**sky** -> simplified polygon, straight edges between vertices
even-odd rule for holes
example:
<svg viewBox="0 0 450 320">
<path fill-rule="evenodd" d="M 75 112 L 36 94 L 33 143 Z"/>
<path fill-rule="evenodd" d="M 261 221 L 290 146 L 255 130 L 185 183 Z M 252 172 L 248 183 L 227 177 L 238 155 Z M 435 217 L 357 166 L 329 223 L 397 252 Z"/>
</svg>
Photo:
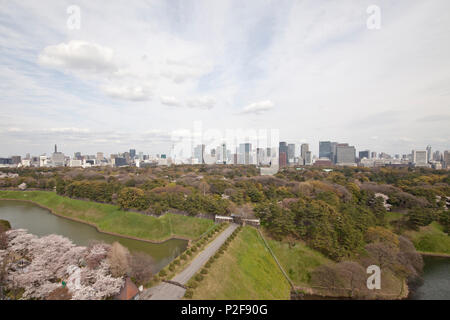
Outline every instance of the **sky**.
<svg viewBox="0 0 450 320">
<path fill-rule="evenodd" d="M 356 149 L 403 154 L 431 145 L 433 150 L 450 150 L 450 2 L 446 0 L 420 1 L 416 0 L 376 1 L 275 0 L 217 1 L 206 0 L 92 1 L 30 1 L 0 0 L 0 156 L 52 153 L 54 144 L 67 155 L 77 151 L 86 154 L 123 152 L 133 148 L 148 154 L 167 153 L 181 138 L 195 137 L 194 128 L 201 126 L 203 132 L 212 130 L 216 144 L 227 131 L 248 130 L 276 130 L 280 140 L 292 143 L 309 143 L 313 154 L 318 154 L 318 141 L 329 140 L 354 145 Z"/>
</svg>

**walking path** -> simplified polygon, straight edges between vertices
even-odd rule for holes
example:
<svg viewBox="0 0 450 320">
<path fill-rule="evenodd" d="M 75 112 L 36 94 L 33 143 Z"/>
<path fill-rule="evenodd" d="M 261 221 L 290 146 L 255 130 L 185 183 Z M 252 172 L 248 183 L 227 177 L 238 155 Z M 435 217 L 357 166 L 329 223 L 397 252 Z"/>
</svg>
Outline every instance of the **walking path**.
<svg viewBox="0 0 450 320">
<path fill-rule="evenodd" d="M 238 226 L 237 224 L 232 224 L 225 230 L 204 249 L 184 270 L 172 278 L 171 280 L 179 283 L 185 285 L 191 277 L 195 275 L 198 271 L 216 252 Z M 143 300 L 177 300 L 182 298 L 186 290 L 183 288 L 174 284 L 164 282 L 143 292 L 140 299 Z"/>
</svg>

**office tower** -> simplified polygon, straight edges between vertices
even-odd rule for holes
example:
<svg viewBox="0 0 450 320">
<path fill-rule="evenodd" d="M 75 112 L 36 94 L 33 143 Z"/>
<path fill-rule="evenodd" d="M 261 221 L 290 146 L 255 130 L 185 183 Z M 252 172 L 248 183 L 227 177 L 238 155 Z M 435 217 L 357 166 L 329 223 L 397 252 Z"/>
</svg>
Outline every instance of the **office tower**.
<svg viewBox="0 0 450 320">
<path fill-rule="evenodd" d="M 319 158 L 327 158 L 331 160 L 334 164 L 337 161 L 336 156 L 337 150 L 336 148 L 338 144 L 337 142 L 325 141 L 320 141 L 319 144 Z"/>
<path fill-rule="evenodd" d="M 136 150 L 134 149 L 130 149 L 129 151 L 129 155 L 131 159 L 134 159 L 136 155 Z"/>
<path fill-rule="evenodd" d="M 363 150 L 365 151 L 360 151 L 359 154 L 359 160 L 360 160 L 364 158 L 365 158 L 369 159 L 370 157 L 370 151 L 368 150 Z"/>
<path fill-rule="evenodd" d="M 376 159 L 377 158 L 377 154 L 374 150 L 374 152 L 371 152 L 371 158 Z"/>
<path fill-rule="evenodd" d="M 251 143 L 244 143 L 239 145 L 239 164 L 250 164 L 252 163 L 252 159 L 250 155 L 250 153 L 252 149 Z"/>
<path fill-rule="evenodd" d="M 427 150 L 421 151 L 412 150 L 412 161 L 415 166 L 427 166 L 428 162 L 427 161 Z"/>
<path fill-rule="evenodd" d="M 442 156 L 440 152 L 440 150 L 439 152 L 438 150 L 434 152 L 433 155 L 433 160 L 435 161 L 439 161 L 439 163 L 442 159 Z"/>
<path fill-rule="evenodd" d="M 426 148 L 427 154 L 427 163 L 430 162 L 432 153 L 432 149 L 430 145 L 429 144 Z"/>
<path fill-rule="evenodd" d="M 271 149 L 272 148 L 268 147 L 266 149 L 266 155 L 269 159 L 271 156 Z"/>
<path fill-rule="evenodd" d="M 204 159 L 205 155 L 205 145 L 203 144 L 201 145 L 197 145 L 194 149 L 194 158 L 196 158 L 197 159 L 199 164 L 203 164 L 205 163 Z"/>
<path fill-rule="evenodd" d="M 295 144 L 288 144 L 287 161 L 288 164 L 293 163 L 294 163 L 295 153 Z"/>
<path fill-rule="evenodd" d="M 309 150 L 309 144 L 301 144 L 301 146 L 300 155 L 303 161 L 303 165 L 307 164 L 306 163 L 306 154 Z"/>
<path fill-rule="evenodd" d="M 21 156 L 12 156 L 11 159 L 12 164 L 16 165 L 20 163 L 21 163 Z"/>
<path fill-rule="evenodd" d="M 74 159 L 77 160 L 81 160 L 81 152 L 75 152 L 74 155 Z"/>
<path fill-rule="evenodd" d="M 279 156 L 279 165 L 280 167 L 284 167 L 287 166 L 287 153 L 285 152 L 281 152 Z"/>
<path fill-rule="evenodd" d="M 288 149 L 286 142 L 280 142 L 279 145 L 279 166 L 282 167 L 286 166 L 287 165 Z"/>
<path fill-rule="evenodd" d="M 305 154 L 305 158 L 303 158 L 304 165 L 311 165 L 312 163 L 312 155 L 311 151 L 306 151 Z"/>
<path fill-rule="evenodd" d="M 444 152 L 443 159 L 443 167 L 449 169 L 450 167 L 450 151 L 448 150 Z"/>
<path fill-rule="evenodd" d="M 103 161 L 104 157 L 104 156 L 103 152 L 97 152 L 96 158 L 98 162 L 99 160 L 99 162 Z"/>
<path fill-rule="evenodd" d="M 226 164 L 228 159 L 227 148 L 226 150 L 226 145 L 224 142 L 221 147 L 222 147 L 222 159 L 221 159 L 224 165 L 225 164 Z"/>
<path fill-rule="evenodd" d="M 112 160 L 112 165 L 116 167 L 125 166 L 127 165 L 127 161 L 126 158 L 122 157 L 113 157 Z"/>
<path fill-rule="evenodd" d="M 356 150 L 354 146 L 350 146 L 346 143 L 344 144 L 337 144 L 336 149 L 336 163 L 340 165 L 354 165 L 355 163 L 356 154 Z"/>
</svg>

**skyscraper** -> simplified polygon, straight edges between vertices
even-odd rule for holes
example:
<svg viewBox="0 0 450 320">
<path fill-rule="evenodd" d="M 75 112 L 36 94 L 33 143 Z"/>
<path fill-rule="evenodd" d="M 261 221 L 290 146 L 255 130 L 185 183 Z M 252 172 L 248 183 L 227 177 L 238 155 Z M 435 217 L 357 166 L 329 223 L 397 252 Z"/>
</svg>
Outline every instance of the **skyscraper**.
<svg viewBox="0 0 450 320">
<path fill-rule="evenodd" d="M 194 158 L 196 158 L 197 159 L 199 164 L 203 164 L 205 163 L 204 159 L 205 155 L 205 145 L 203 144 L 199 145 L 197 145 L 194 149 Z"/>
<path fill-rule="evenodd" d="M 356 155 L 356 150 L 354 146 L 350 146 L 346 143 L 347 144 L 337 144 L 336 147 L 336 164 L 341 165 L 355 165 Z"/>
<path fill-rule="evenodd" d="M 427 162 L 430 162 L 432 154 L 432 150 L 431 145 L 428 145 L 426 149 L 427 153 Z"/>
<path fill-rule="evenodd" d="M 289 164 L 294 162 L 295 154 L 295 144 L 288 144 L 287 161 L 288 165 Z"/>
<path fill-rule="evenodd" d="M 312 163 L 312 155 L 311 151 L 306 151 L 305 154 L 305 158 L 303 158 L 304 164 L 305 165 L 311 165 Z"/>
<path fill-rule="evenodd" d="M 303 161 L 303 165 L 306 165 L 306 157 L 307 157 L 306 155 L 309 150 L 309 145 L 305 143 L 303 144 L 301 144 L 301 150 L 300 154 Z"/>
<path fill-rule="evenodd" d="M 446 168 L 450 168 L 450 151 L 448 150 L 444 152 L 443 159 L 443 167 Z"/>
<path fill-rule="evenodd" d="M 359 160 L 360 160 L 364 158 L 365 158 L 369 159 L 370 157 L 370 151 L 368 150 L 363 150 L 365 151 L 360 151 L 359 154 Z"/>
<path fill-rule="evenodd" d="M 133 159 L 135 158 L 136 154 L 136 150 L 134 149 L 130 149 L 129 152 L 130 158 Z"/>
<path fill-rule="evenodd" d="M 334 164 L 337 161 L 336 156 L 337 151 L 336 148 L 338 144 L 337 142 L 325 141 L 320 141 L 319 144 L 319 158 L 326 158 L 330 159 Z"/>
<path fill-rule="evenodd" d="M 286 166 L 287 165 L 288 149 L 286 142 L 280 142 L 279 145 L 279 166 L 282 167 Z"/>
<path fill-rule="evenodd" d="M 428 166 L 427 156 L 427 152 L 426 150 L 422 151 L 412 150 L 412 161 L 415 166 L 420 167 L 424 166 L 424 167 Z"/>
<path fill-rule="evenodd" d="M 242 164 L 250 164 L 252 163 L 252 159 L 251 158 L 250 153 L 252 149 L 251 143 L 244 143 L 239 145 L 239 156 L 240 160 L 239 163 Z"/>
</svg>

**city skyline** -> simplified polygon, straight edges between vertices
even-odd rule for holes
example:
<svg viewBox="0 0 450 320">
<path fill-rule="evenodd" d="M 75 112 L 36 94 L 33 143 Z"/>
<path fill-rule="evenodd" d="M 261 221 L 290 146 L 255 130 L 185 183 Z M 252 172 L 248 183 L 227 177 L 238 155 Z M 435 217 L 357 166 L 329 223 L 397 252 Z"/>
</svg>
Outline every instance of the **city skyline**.
<svg viewBox="0 0 450 320">
<path fill-rule="evenodd" d="M 450 92 L 450 64 L 449 19 L 435 19 L 450 8 L 450 2 L 442 0 L 430 2 L 416 1 L 378 1 L 381 23 L 379 29 L 372 30 L 367 27 L 369 1 L 341 1 L 337 4 L 314 1 L 249 1 L 244 5 L 236 1 L 209 2 L 205 1 L 135 1 L 131 4 L 78 1 L 79 29 L 73 19 L 75 12 L 70 1 L 8 2 L 1 6 L 0 62 L 1 102 L 0 155 L 7 156 L 17 154 L 50 152 L 55 142 L 69 154 L 82 150 L 89 155 L 101 150 L 108 154 L 132 147 L 146 152 L 170 154 L 172 132 L 190 129 L 195 121 L 202 121 L 205 130 L 251 129 L 274 128 L 280 130 L 280 141 L 310 144 L 312 153 L 317 155 L 319 141 L 342 141 L 364 149 L 403 154 L 428 145 L 442 152 L 450 147 Z"/>
</svg>

